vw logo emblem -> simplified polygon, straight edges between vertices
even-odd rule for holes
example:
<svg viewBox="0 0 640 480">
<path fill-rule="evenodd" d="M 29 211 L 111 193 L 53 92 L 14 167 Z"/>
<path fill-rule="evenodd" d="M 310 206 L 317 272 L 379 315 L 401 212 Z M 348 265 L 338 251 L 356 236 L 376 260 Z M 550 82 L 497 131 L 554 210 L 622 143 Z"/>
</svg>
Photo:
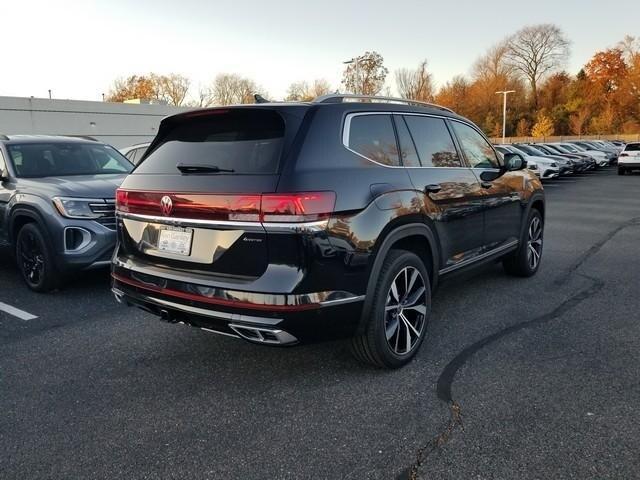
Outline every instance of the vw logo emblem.
<svg viewBox="0 0 640 480">
<path fill-rule="evenodd" d="M 166 196 L 163 196 L 160 202 L 161 210 L 161 211 L 164 216 L 168 216 L 172 213 L 173 207 L 172 201 L 170 197 L 165 195 Z"/>
</svg>

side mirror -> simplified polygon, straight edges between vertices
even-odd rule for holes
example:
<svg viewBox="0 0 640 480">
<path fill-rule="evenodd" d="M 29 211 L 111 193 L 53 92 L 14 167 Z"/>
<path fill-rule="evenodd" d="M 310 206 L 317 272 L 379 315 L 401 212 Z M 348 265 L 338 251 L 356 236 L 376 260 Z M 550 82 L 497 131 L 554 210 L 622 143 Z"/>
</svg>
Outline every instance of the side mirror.
<svg viewBox="0 0 640 480">
<path fill-rule="evenodd" d="M 527 162 L 520 154 L 514 153 L 508 153 L 504 155 L 504 169 L 507 171 L 516 171 L 525 169 L 527 166 Z"/>
</svg>

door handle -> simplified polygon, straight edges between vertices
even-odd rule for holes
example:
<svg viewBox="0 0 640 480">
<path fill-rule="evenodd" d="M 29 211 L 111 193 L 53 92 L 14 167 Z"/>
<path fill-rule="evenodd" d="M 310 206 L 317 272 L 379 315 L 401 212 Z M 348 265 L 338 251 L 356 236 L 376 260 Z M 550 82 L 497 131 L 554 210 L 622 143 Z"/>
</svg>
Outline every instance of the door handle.
<svg viewBox="0 0 640 480">
<path fill-rule="evenodd" d="M 483 188 L 487 189 L 492 187 L 494 185 L 490 182 L 486 181 L 482 181 L 481 184 L 482 188 Z"/>
<path fill-rule="evenodd" d="M 424 192 L 427 194 L 432 193 L 436 193 L 440 192 L 442 188 L 441 185 L 437 184 L 429 184 L 424 187 Z"/>
</svg>

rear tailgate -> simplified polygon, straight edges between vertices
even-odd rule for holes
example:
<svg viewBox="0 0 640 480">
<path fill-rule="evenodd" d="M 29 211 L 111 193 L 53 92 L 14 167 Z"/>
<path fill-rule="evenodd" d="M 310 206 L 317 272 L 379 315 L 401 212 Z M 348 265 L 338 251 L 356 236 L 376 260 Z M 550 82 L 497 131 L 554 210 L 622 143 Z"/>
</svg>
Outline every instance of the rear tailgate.
<svg viewBox="0 0 640 480">
<path fill-rule="evenodd" d="M 282 167 L 305 113 L 305 109 L 290 107 L 283 111 L 261 107 L 239 107 L 192 112 L 165 119 L 156 138 L 142 161 L 125 181 L 118 193 L 119 235 L 122 253 L 142 258 L 156 265 L 177 269 L 256 278 L 263 273 L 269 262 L 267 234 L 259 219 L 261 194 L 276 191 Z M 196 171 L 179 170 L 178 165 L 194 167 Z M 220 168 L 218 173 L 210 168 Z"/>
</svg>

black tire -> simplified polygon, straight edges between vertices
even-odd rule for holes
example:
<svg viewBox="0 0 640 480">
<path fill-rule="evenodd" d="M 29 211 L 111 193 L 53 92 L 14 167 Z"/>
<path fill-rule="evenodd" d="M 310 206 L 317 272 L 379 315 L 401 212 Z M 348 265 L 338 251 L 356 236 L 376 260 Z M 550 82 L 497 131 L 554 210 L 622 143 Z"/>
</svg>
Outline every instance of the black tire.
<svg viewBox="0 0 640 480">
<path fill-rule="evenodd" d="M 431 308 L 431 291 L 429 274 L 422 261 L 416 254 L 402 250 L 390 250 L 378 275 L 376 284 L 372 295 L 368 296 L 363 310 L 368 317 L 364 333 L 352 338 L 351 345 L 354 356 L 362 362 L 382 368 L 399 368 L 410 362 L 419 349 L 425 337 Z"/>
<path fill-rule="evenodd" d="M 28 223 L 22 227 L 18 233 L 16 240 L 16 258 L 17 264 L 25 282 L 30 289 L 37 292 L 47 292 L 60 287 L 62 283 L 62 279 L 54 261 L 54 257 L 50 247 L 45 240 L 45 236 L 38 225 L 34 223 Z"/>
<path fill-rule="evenodd" d="M 618 168 L 618 175 L 625 175 L 625 173 L 626 173 L 624 168 Z"/>
<path fill-rule="evenodd" d="M 533 276 L 538 270 L 542 259 L 542 253 L 544 230 L 544 222 L 541 213 L 536 209 L 531 209 L 527 221 L 518 249 L 515 253 L 507 257 L 503 261 L 503 265 L 507 273 L 514 276 L 527 277 Z"/>
</svg>

